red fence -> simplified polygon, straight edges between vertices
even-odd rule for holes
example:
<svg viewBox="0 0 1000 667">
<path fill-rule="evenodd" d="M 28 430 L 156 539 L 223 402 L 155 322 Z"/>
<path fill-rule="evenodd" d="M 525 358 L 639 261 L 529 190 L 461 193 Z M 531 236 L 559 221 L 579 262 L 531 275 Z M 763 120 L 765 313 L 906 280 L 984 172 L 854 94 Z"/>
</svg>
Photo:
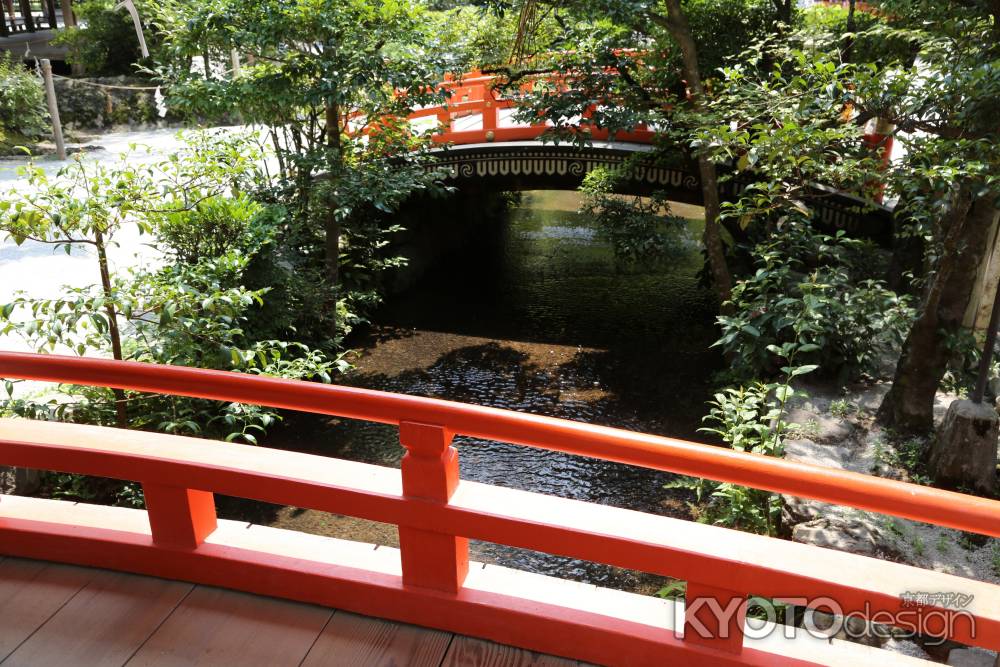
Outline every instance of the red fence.
<svg viewBox="0 0 1000 667">
<path fill-rule="evenodd" d="M 1000 503 L 962 494 L 666 438 L 528 414 L 412 396 L 215 371 L 71 357 L 0 353 L 0 377 L 74 383 L 256 404 L 398 425 L 405 454 L 401 471 L 309 455 L 151 433 L 23 420 L 0 420 L 0 464 L 115 477 L 142 482 L 149 512 L 31 499 L 0 497 L 0 553 L 121 569 L 302 600 L 483 637 L 536 650 L 607 664 L 663 665 L 673 658 L 690 665 L 763 664 L 826 664 L 825 654 L 855 649 L 822 642 L 822 655 L 743 637 L 746 597 L 835 599 L 845 612 L 898 615 L 913 604 L 906 596 L 913 591 L 952 591 L 968 597 L 967 621 L 930 632 L 969 644 L 1000 650 L 1000 587 L 878 560 L 695 523 L 459 480 L 454 435 L 472 436 L 732 482 L 1000 537 Z M 721 620 L 692 603 L 674 628 L 654 600 L 536 581 L 506 570 L 469 568 L 468 537 L 675 577 L 687 581 L 687 601 L 711 599 L 724 608 L 737 600 L 741 611 Z M 216 520 L 213 492 L 349 515 L 398 525 L 401 550 L 357 551 L 359 545 Z M 950 609 L 928 602 L 921 609 L 948 613 Z"/>
<path fill-rule="evenodd" d="M 442 82 L 441 87 L 449 90 L 451 98 L 447 104 L 415 111 L 408 116 L 410 120 L 432 117 L 436 118 L 442 131 L 434 136 L 434 142 L 460 145 L 493 142 L 525 141 L 538 139 L 547 129 L 546 123 L 501 127 L 500 111 L 517 108 L 516 100 L 502 97 L 496 86 L 503 79 L 475 71 L 462 75 L 461 79 Z M 617 141 L 650 144 L 656 134 L 647 128 L 639 127 L 631 132 L 619 132 L 614 136 Z M 586 131 L 590 139 L 601 141 L 610 139 L 608 130 L 587 125 L 586 117 L 593 113 L 593 108 L 581 118 L 580 131 Z M 455 120 L 481 118 L 478 129 L 455 129 Z M 533 84 L 529 82 L 521 87 L 528 91 Z"/>
</svg>

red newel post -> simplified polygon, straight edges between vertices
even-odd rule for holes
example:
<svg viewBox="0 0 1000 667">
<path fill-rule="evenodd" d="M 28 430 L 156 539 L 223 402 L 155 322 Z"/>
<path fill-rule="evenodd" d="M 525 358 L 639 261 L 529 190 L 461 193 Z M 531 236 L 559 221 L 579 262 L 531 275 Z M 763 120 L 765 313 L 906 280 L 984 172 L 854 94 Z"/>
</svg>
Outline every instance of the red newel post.
<svg viewBox="0 0 1000 667">
<path fill-rule="evenodd" d="M 441 132 L 444 133 L 450 133 L 452 128 L 452 119 L 450 111 L 446 109 L 437 113 L 437 118 Z"/>
<path fill-rule="evenodd" d="M 407 450 L 401 464 L 403 493 L 406 497 L 446 504 L 458 485 L 459 477 L 458 451 L 451 444 L 453 434 L 443 427 L 402 421 L 400 425 L 400 441 Z M 463 537 L 399 526 L 403 584 L 455 593 L 461 589 L 468 571 L 468 540 Z"/>
<path fill-rule="evenodd" d="M 498 121 L 498 108 L 490 92 L 486 91 L 486 96 L 485 103 L 482 115 L 482 129 L 487 131 L 497 129 Z"/>
<path fill-rule="evenodd" d="M 743 648 L 744 628 L 747 606 L 747 595 L 694 582 L 688 580 L 686 593 L 684 641 L 731 653 L 741 653 Z"/>
<path fill-rule="evenodd" d="M 187 488 L 143 483 L 143 491 L 154 543 L 161 546 L 194 549 L 217 528 L 217 520 L 214 496 L 211 492 L 188 489 Z"/>
</svg>

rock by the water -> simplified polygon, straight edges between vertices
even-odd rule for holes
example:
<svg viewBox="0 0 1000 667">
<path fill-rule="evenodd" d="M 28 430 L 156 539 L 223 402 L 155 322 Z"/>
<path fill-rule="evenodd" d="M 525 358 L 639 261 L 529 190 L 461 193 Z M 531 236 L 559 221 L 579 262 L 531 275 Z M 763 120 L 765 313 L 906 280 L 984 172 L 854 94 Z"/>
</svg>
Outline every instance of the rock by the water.
<svg viewBox="0 0 1000 667">
<path fill-rule="evenodd" d="M 992 405 L 965 400 L 960 400 L 950 403 L 937 437 L 930 450 L 930 469 L 937 483 L 952 488 L 965 488 L 981 494 L 991 495 L 996 487 L 997 445 L 1000 428 L 1000 416 Z"/>
<path fill-rule="evenodd" d="M 16 467 L 0 467 L 0 493 L 14 495 L 29 495 L 35 493 L 39 488 L 41 484 L 41 471 L 33 469 Z"/>
<path fill-rule="evenodd" d="M 840 443 L 850 437 L 856 430 L 854 424 L 847 420 L 836 416 L 823 414 L 803 408 L 798 408 L 790 411 L 787 420 L 796 425 L 796 429 L 811 440 L 822 443 Z"/>
<path fill-rule="evenodd" d="M 863 555 L 875 556 L 896 551 L 877 529 L 861 521 L 834 517 L 823 517 L 795 525 L 792 529 L 792 537 L 793 541 L 815 545 Z"/>
<path fill-rule="evenodd" d="M 885 626 L 877 626 L 855 615 L 845 617 L 811 609 L 805 609 L 803 617 L 803 626 L 812 633 L 819 636 L 850 641 L 874 647 L 881 647 L 891 636 L 891 631 Z"/>
<path fill-rule="evenodd" d="M 852 453 L 850 447 L 828 444 L 821 444 L 809 439 L 790 439 L 785 441 L 784 446 L 785 458 L 792 460 L 838 468 L 844 468 L 843 463 L 851 457 Z"/>
</svg>

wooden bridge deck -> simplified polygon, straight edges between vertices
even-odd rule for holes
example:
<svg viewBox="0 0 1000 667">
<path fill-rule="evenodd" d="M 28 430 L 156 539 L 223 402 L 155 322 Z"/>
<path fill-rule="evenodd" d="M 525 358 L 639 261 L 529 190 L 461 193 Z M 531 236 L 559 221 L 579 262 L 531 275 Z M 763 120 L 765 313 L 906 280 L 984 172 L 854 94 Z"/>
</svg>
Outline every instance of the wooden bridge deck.
<svg viewBox="0 0 1000 667">
<path fill-rule="evenodd" d="M 352 614 L 328 608 L 182 582 L 32 560 L 0 557 L 0 662 L 4 667 L 49 665 L 128 666 L 206 665 L 243 667 L 392 665 L 405 666 L 576 667 L 579 663 L 454 634 Z"/>
</svg>

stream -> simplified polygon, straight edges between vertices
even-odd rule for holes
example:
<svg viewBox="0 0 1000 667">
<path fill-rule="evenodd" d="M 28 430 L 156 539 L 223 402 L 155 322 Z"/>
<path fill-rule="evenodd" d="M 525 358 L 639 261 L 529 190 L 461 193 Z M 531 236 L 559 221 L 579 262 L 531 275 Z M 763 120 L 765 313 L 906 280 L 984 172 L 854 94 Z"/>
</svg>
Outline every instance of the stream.
<svg viewBox="0 0 1000 667">
<path fill-rule="evenodd" d="M 713 295 L 699 284 L 701 224 L 695 219 L 687 226 L 680 255 L 655 266 L 622 265 L 591 220 L 578 213 L 579 195 L 574 192 L 527 192 L 502 221 L 481 226 L 467 246 L 436 263 L 412 288 L 387 300 L 374 319 L 379 324 L 354 344 L 356 369 L 345 380 L 348 384 L 394 392 L 441 398 L 690 439 L 706 439 L 697 433 L 710 394 L 712 373 L 722 366 L 720 355 L 708 349 L 715 336 Z M 457 437 L 462 479 L 689 519 L 688 492 L 664 487 L 674 476 L 665 473 L 502 443 Z M 267 441 L 270 445 L 398 468 L 402 452 L 395 426 L 295 414 Z M 476 541 L 471 546 L 473 559 L 625 590 L 655 591 L 657 579 L 603 565 Z M 280 527 L 397 546 L 396 527 L 299 508 L 274 507 L 254 520 Z M 696 217 L 694 208 L 675 212 Z"/>
</svg>

